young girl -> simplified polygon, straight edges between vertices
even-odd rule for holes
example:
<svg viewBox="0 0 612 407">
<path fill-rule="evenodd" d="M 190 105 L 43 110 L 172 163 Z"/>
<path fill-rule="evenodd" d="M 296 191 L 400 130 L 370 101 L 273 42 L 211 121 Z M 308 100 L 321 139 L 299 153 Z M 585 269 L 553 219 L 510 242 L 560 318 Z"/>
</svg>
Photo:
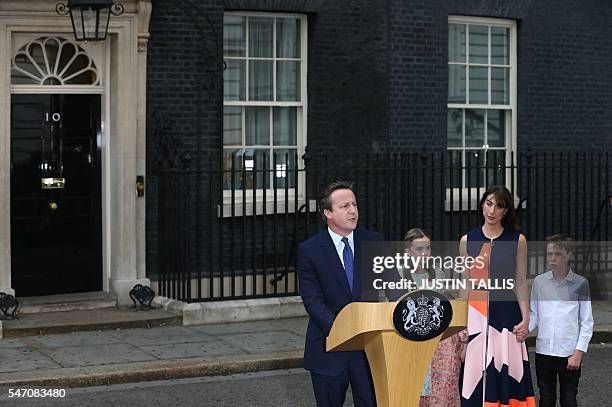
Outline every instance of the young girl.
<svg viewBox="0 0 612 407">
<path fill-rule="evenodd" d="M 419 407 L 456 407 L 460 405 L 458 386 L 461 361 L 460 356 L 464 345 L 459 339 L 458 335 L 454 335 L 444 340 L 440 341 L 434 353 L 428 374 L 425 380 L 420 400 Z M 414 228 L 408 231 L 404 238 L 406 253 L 415 258 L 431 256 L 431 241 L 428 235 L 420 229 Z M 419 262 L 420 266 L 411 272 L 406 270 L 398 270 L 399 277 L 413 280 L 417 287 L 421 287 L 424 280 L 451 278 L 451 273 L 438 269 L 427 269 L 421 266 L 426 262 Z M 394 290 L 388 290 L 384 293 L 390 301 L 394 301 L 403 295 L 406 291 Z"/>
</svg>

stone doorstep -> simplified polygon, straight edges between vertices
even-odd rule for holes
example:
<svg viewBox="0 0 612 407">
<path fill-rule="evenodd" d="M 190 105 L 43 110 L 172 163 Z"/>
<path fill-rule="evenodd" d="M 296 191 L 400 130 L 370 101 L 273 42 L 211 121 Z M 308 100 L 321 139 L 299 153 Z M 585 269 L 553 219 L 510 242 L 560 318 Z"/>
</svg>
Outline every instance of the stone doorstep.
<svg viewBox="0 0 612 407">
<path fill-rule="evenodd" d="M 88 310 L 113 307 L 117 306 L 117 297 L 112 294 L 104 292 L 88 292 L 84 293 L 78 293 L 54 295 L 29 297 L 16 297 L 19 302 L 18 315 L 27 314 L 36 314 L 46 312 L 56 312 L 78 310 Z"/>
<path fill-rule="evenodd" d="M 59 334 L 86 331 L 138 328 L 147 328 L 182 325 L 181 317 L 171 313 L 160 310 L 138 311 L 128 309 L 106 308 L 107 309 L 79 310 L 22 315 L 18 320 L 8 321 L 2 321 L 2 338 L 8 338 L 54 334 Z"/>
<path fill-rule="evenodd" d="M 13 372 L 0 374 L 0 387 L 37 386 L 60 387 L 67 388 L 117 384 L 144 381 L 164 380 L 194 377 L 225 375 L 261 371 L 295 368 L 303 366 L 303 350 L 270 353 L 220 357 L 212 358 L 192 358 L 145 362 L 137 362 L 86 367 L 51 369 L 45 369 L 28 372 Z"/>
</svg>

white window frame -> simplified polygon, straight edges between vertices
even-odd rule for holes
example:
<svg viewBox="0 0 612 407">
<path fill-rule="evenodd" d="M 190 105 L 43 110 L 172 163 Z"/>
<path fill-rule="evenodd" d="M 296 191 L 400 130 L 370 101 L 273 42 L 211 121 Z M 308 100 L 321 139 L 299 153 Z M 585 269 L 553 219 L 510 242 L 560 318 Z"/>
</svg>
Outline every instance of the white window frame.
<svg viewBox="0 0 612 407">
<path fill-rule="evenodd" d="M 506 120 L 505 163 L 507 167 L 511 164 L 512 153 L 517 151 L 517 25 L 515 20 L 479 17 L 461 16 L 452 15 L 448 17 L 448 24 L 484 25 L 509 28 L 509 104 L 505 105 L 457 103 L 447 103 L 447 109 L 464 109 L 505 110 L 510 112 L 510 120 Z M 450 211 L 452 205 L 452 211 L 464 211 L 477 208 L 480 197 L 486 186 L 480 188 L 474 187 L 467 188 L 464 182 L 466 174 L 462 172 L 462 187 L 446 188 L 445 210 Z M 466 36 L 466 58 L 465 65 L 471 65 L 491 67 L 491 42 L 488 43 L 488 59 L 487 64 L 476 64 L 468 63 L 469 54 L 468 53 L 469 40 Z M 508 168 L 505 175 L 507 188 L 511 188 L 512 170 Z M 445 151 L 469 151 L 476 148 L 466 148 L 464 144 L 462 147 L 448 148 Z M 466 69 L 466 101 L 469 101 L 469 71 Z M 489 75 L 488 93 L 490 101 L 491 76 Z M 447 59 L 447 65 L 464 65 L 460 63 L 452 63 Z M 463 144 L 465 141 L 465 128 L 463 132 Z M 497 150 L 502 150 L 502 148 L 490 148 Z M 465 117 L 462 124 L 465 127 Z M 451 206 L 451 196 L 453 201 Z"/>
<path fill-rule="evenodd" d="M 297 168 L 303 168 L 302 156 L 307 142 L 307 116 L 308 100 L 307 96 L 308 36 L 307 16 L 303 14 L 285 13 L 250 12 L 225 12 L 224 16 L 284 18 L 290 17 L 300 19 L 300 58 L 295 60 L 301 60 L 300 87 L 300 101 L 248 101 L 248 61 L 246 71 L 245 96 L 247 100 L 241 101 L 223 101 L 223 106 L 244 106 L 289 107 L 294 106 L 298 108 L 297 121 L 297 159 L 296 164 Z M 289 188 L 288 192 L 290 205 L 284 209 L 285 189 L 278 189 L 284 193 L 278 196 L 277 203 L 282 201 L 282 205 L 277 205 L 277 213 L 293 212 L 296 192 L 300 206 L 304 203 L 303 190 L 305 175 L 302 170 L 298 175 L 297 188 Z M 276 60 L 293 60 L 289 58 L 276 58 L 276 25 L 275 23 L 273 42 L 273 58 L 256 58 L 273 61 L 273 94 L 276 99 Z M 235 216 L 242 216 L 243 190 L 237 188 L 234 192 Z M 223 190 L 224 203 L 223 212 L 223 217 L 231 216 L 232 190 Z M 270 188 L 266 189 L 266 214 L 272 213 L 274 206 L 274 198 L 272 184 Z M 256 193 L 256 215 L 263 214 L 264 203 L 263 198 L 263 188 L 257 188 Z M 253 193 L 252 189 L 247 188 L 245 192 L 245 198 L 247 205 L 245 215 L 253 215 Z M 245 117 L 243 113 L 242 134 L 243 145 L 233 146 L 231 148 L 244 149 Z M 248 26 L 247 24 L 246 37 L 247 56 L 241 57 L 228 57 L 228 59 L 240 59 L 249 60 L 248 51 Z M 266 146 L 247 146 L 251 148 L 258 148 L 265 147 L 271 150 L 285 147 L 268 145 Z M 221 208 L 218 208 L 218 216 L 221 216 Z M 273 133 L 272 125 L 269 132 Z M 221 148 L 226 149 L 224 144 Z"/>
</svg>

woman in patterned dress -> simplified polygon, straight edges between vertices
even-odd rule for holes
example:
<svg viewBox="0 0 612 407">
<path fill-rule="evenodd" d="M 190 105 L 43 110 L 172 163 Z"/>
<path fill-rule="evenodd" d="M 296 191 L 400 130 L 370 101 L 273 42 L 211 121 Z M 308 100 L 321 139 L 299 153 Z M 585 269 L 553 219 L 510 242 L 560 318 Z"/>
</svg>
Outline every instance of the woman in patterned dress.
<svg viewBox="0 0 612 407">
<path fill-rule="evenodd" d="M 459 382 L 459 374 L 461 362 L 460 357 L 463 345 L 456 334 L 439 342 L 433 355 L 431 365 L 425 380 L 418 407 L 456 407 L 460 405 L 458 388 Z M 418 228 L 408 230 L 404 238 L 406 252 L 412 257 L 431 256 L 431 241 L 428 235 L 422 230 Z M 420 267 L 411 273 L 404 274 L 400 271 L 399 277 L 408 278 L 415 282 L 417 287 L 421 286 L 423 280 L 443 279 L 450 278 L 450 274 L 438 269 L 434 270 Z M 396 290 L 388 290 L 385 294 L 390 301 L 394 301 L 403 295 L 406 291 Z M 389 281 L 394 281 L 398 276 L 388 277 Z"/>
<path fill-rule="evenodd" d="M 526 282 L 526 263 L 527 250 L 525 237 L 515 230 L 516 218 L 510 192 L 502 185 L 487 188 L 480 201 L 479 214 L 482 226 L 463 235 L 460 244 L 460 251 L 463 256 L 480 257 L 481 261 L 469 270 L 468 290 L 468 342 L 461 377 L 461 407 L 499 407 L 503 406 L 524 407 L 536 407 L 525 341 L 528 331 L 529 319 L 528 292 Z M 478 285 L 470 289 L 472 280 Z M 508 284 L 511 280 L 515 291 Z"/>
</svg>

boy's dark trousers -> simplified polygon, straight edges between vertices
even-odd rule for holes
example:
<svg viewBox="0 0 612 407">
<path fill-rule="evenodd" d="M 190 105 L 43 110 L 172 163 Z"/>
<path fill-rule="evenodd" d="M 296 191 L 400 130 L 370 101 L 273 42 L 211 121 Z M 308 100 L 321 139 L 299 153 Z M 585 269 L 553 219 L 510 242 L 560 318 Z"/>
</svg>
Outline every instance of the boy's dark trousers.
<svg viewBox="0 0 612 407">
<path fill-rule="evenodd" d="M 556 407 L 556 397 L 557 377 L 558 375 L 560 386 L 560 403 L 561 407 L 573 407 L 577 406 L 577 390 L 581 372 L 581 368 L 574 370 L 567 370 L 567 364 L 568 358 L 545 355 L 536 353 L 535 361 L 537 380 L 540 393 L 540 407 Z"/>
</svg>

